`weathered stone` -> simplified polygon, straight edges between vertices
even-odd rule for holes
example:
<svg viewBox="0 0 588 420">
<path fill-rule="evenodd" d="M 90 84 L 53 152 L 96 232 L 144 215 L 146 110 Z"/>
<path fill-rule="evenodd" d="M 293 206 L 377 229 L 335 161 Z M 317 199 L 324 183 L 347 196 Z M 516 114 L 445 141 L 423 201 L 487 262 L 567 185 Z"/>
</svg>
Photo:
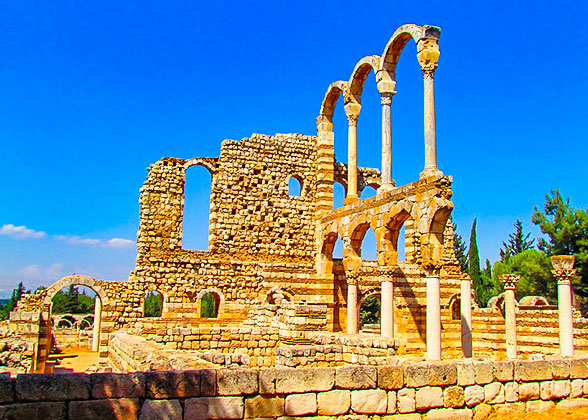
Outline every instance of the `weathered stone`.
<svg viewBox="0 0 588 420">
<path fill-rule="evenodd" d="M 431 386 L 440 386 L 455 385 L 457 382 L 457 369 L 454 363 L 442 362 L 444 363 L 432 363 L 429 368 L 429 375 L 430 379 L 429 384 Z"/>
<path fill-rule="evenodd" d="M 487 404 L 480 404 L 476 406 L 473 408 L 474 412 L 473 420 L 484 420 L 488 418 L 493 412 L 495 407 Z"/>
<path fill-rule="evenodd" d="M 81 399 L 88 399 L 90 394 L 90 383 L 89 376 L 84 374 L 50 375 L 52 374 L 26 374 L 17 376 L 15 385 L 16 399 L 22 401 L 44 401 L 51 400 L 60 401 Z"/>
<path fill-rule="evenodd" d="M 475 383 L 479 385 L 484 385 L 493 382 L 494 380 L 493 364 L 489 362 L 476 362 L 473 363 L 475 378 Z"/>
<path fill-rule="evenodd" d="M 305 394 L 298 394 L 288 395 L 285 400 L 285 411 L 286 415 L 293 416 L 297 416 L 312 415 L 317 414 L 317 395 L 314 393 L 309 393 Z"/>
<path fill-rule="evenodd" d="M 588 359 L 571 359 L 570 362 L 570 371 L 571 369 L 570 375 L 571 379 L 588 379 Z"/>
<path fill-rule="evenodd" d="M 272 368 L 270 369 L 260 369 L 258 374 L 259 378 L 259 393 L 263 395 L 274 395 L 276 392 L 276 370 Z"/>
<path fill-rule="evenodd" d="M 448 408 L 459 408 L 464 406 L 465 402 L 465 393 L 463 388 L 459 386 L 452 386 L 445 389 L 443 394 L 443 398 L 444 406 Z"/>
<path fill-rule="evenodd" d="M 355 391 L 351 391 L 351 408 L 355 413 L 372 414 L 385 414 L 387 410 L 387 395 L 386 391 L 380 390 L 359 390 Z"/>
<path fill-rule="evenodd" d="M 503 361 L 499 362 L 495 362 L 493 368 L 493 372 L 495 380 L 501 382 L 506 382 L 514 380 L 514 363 L 511 361 Z"/>
<path fill-rule="evenodd" d="M 244 407 L 243 398 L 239 397 L 203 397 L 187 399 L 184 404 L 184 420 L 228 419 L 242 419 L 244 414 Z"/>
<path fill-rule="evenodd" d="M 138 399 L 130 398 L 120 398 L 118 399 L 107 399 L 80 401 L 71 401 L 68 406 L 68 415 L 69 419 L 99 419 L 104 420 L 133 419 L 137 419 L 139 412 L 139 403 Z"/>
<path fill-rule="evenodd" d="M 429 365 L 421 364 L 416 365 L 406 365 L 402 366 L 403 372 L 404 382 L 406 387 L 416 388 L 429 385 L 430 381 L 430 376 Z"/>
<path fill-rule="evenodd" d="M 390 416 L 386 416 L 382 419 L 389 420 L 422 420 L 421 414 L 413 413 L 411 414 L 398 414 Z"/>
<path fill-rule="evenodd" d="M 0 376 L 0 403 L 8 403 L 14 401 L 14 391 L 15 379 L 3 376 Z"/>
<path fill-rule="evenodd" d="M 427 409 L 443 407 L 443 392 L 441 387 L 423 387 L 416 390 L 416 410 Z"/>
<path fill-rule="evenodd" d="M 440 409 L 435 409 L 428 412 L 425 417 L 426 420 L 471 420 L 473 417 L 473 410 L 469 409 L 438 408 Z"/>
<path fill-rule="evenodd" d="M 177 398 L 196 397 L 201 395 L 201 381 L 202 371 L 164 371 L 162 372 L 149 372 L 145 373 L 146 392 L 146 398 L 162 399 Z M 216 389 L 216 381 L 213 388 Z"/>
<path fill-rule="evenodd" d="M 335 373 L 335 387 L 342 389 L 372 389 L 376 387 L 377 379 L 377 371 L 375 367 L 361 366 L 344 366 L 342 367 L 337 367 Z"/>
<path fill-rule="evenodd" d="M 245 399 L 245 418 L 254 418 L 252 419 L 278 417 L 284 415 L 284 411 L 285 405 L 283 397 L 276 397 L 257 396 Z"/>
<path fill-rule="evenodd" d="M 474 364 L 471 362 L 465 362 L 463 363 L 457 363 L 456 367 L 457 373 L 457 385 L 462 386 L 474 385 L 476 382 L 475 377 L 475 373 Z"/>
<path fill-rule="evenodd" d="M 493 382 L 495 383 L 488 384 L 484 386 L 484 401 L 489 404 L 501 404 L 505 402 L 505 392 L 503 384 L 499 382 Z"/>
<path fill-rule="evenodd" d="M 139 420 L 183 420 L 183 411 L 179 400 L 147 400 L 142 404 Z"/>
<path fill-rule="evenodd" d="M 540 396 L 542 400 L 546 400 L 559 399 L 569 396 L 570 392 L 570 380 L 565 380 L 563 381 L 546 381 L 540 383 Z"/>
<path fill-rule="evenodd" d="M 5 405 L 0 405 L 0 419 L 7 420 L 31 420 L 35 419 L 52 420 L 66 420 L 66 406 L 65 402 L 39 402 L 37 403 L 25 403 Z"/>
<path fill-rule="evenodd" d="M 523 383 L 519 384 L 519 401 L 525 401 L 538 399 L 540 394 L 540 390 L 539 383 L 535 382 L 529 383 Z"/>
<path fill-rule="evenodd" d="M 378 388 L 388 390 L 396 390 L 402 388 L 404 383 L 403 370 L 401 367 L 395 366 L 383 366 L 377 368 L 377 372 Z"/>
<path fill-rule="evenodd" d="M 570 396 L 573 398 L 578 398 L 582 396 L 583 396 L 583 386 L 584 380 L 580 379 L 576 379 L 571 381 L 571 389 Z"/>
<path fill-rule="evenodd" d="M 416 409 L 415 390 L 411 388 L 405 388 L 397 391 L 397 395 L 398 413 L 413 413 Z"/>
<path fill-rule="evenodd" d="M 351 391 L 347 390 L 332 390 L 332 391 L 317 393 L 318 409 L 318 415 L 340 415 L 345 414 L 349 411 L 351 404 Z"/>
<path fill-rule="evenodd" d="M 520 381 L 527 382 L 552 380 L 552 371 L 550 362 L 539 360 L 535 361 L 519 361 L 515 363 L 515 380 Z"/>
<path fill-rule="evenodd" d="M 500 404 L 494 405 L 494 412 L 498 417 L 498 415 L 503 416 L 509 416 L 515 419 L 520 417 L 525 414 L 526 408 L 526 403 L 510 403 L 508 404 Z"/>
<path fill-rule="evenodd" d="M 588 407 L 588 399 L 567 399 L 561 401 L 557 403 L 557 406 L 563 409 L 569 409 L 584 408 Z"/>
<path fill-rule="evenodd" d="M 229 395 L 248 395 L 257 393 L 259 388 L 257 371 L 250 369 L 221 369 L 217 371 L 217 394 L 222 396 Z"/>
<path fill-rule="evenodd" d="M 129 373 L 125 374 L 105 373 L 96 373 L 91 376 L 92 398 L 137 398 L 145 396 L 145 376 L 141 373 Z"/>
<path fill-rule="evenodd" d="M 325 368 L 308 368 L 304 369 L 276 369 L 276 393 L 286 393 L 284 394 L 297 393 L 328 391 L 334 387 L 335 379 L 334 369 Z"/>
<path fill-rule="evenodd" d="M 388 392 L 387 413 L 392 414 L 396 413 L 397 409 L 397 395 L 396 391 L 390 391 Z"/>
<path fill-rule="evenodd" d="M 571 369 L 569 360 L 562 359 L 556 360 L 558 359 L 550 361 L 552 368 L 552 376 L 554 380 L 568 379 L 570 377 L 570 373 Z"/>
<path fill-rule="evenodd" d="M 519 401 L 519 384 L 516 382 L 507 382 L 505 385 L 504 383 L 505 401 L 508 402 L 515 402 Z"/>
<path fill-rule="evenodd" d="M 554 407 L 555 403 L 552 401 L 547 401 L 535 400 L 533 401 L 528 401 L 526 404 L 526 410 L 529 412 L 539 412 L 546 411 Z"/>
<path fill-rule="evenodd" d="M 467 407 L 471 407 L 481 403 L 484 401 L 484 388 L 478 385 L 469 386 L 465 387 L 465 400 Z"/>
</svg>

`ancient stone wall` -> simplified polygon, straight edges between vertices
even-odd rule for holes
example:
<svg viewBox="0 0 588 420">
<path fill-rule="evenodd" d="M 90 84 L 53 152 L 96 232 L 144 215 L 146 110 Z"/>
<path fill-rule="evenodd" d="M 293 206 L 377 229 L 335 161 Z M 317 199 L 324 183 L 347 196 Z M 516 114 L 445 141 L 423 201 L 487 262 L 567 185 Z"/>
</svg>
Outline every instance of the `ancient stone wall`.
<svg viewBox="0 0 588 420">
<path fill-rule="evenodd" d="M 411 418 L 422 419 L 485 419 L 492 413 L 509 413 L 513 416 L 558 405 L 562 407 L 586 406 L 588 391 L 588 358 L 565 359 L 555 358 L 547 360 L 487 363 L 476 361 L 421 363 L 382 367 L 352 366 L 333 368 L 208 369 L 120 374 L 20 375 L 15 378 L 0 377 L 0 417 L 57 420 L 80 418 L 170 418 L 177 419 L 310 418 L 320 416 L 331 418 L 348 418 L 352 416 L 381 416 L 399 414 L 412 414 Z"/>
</svg>

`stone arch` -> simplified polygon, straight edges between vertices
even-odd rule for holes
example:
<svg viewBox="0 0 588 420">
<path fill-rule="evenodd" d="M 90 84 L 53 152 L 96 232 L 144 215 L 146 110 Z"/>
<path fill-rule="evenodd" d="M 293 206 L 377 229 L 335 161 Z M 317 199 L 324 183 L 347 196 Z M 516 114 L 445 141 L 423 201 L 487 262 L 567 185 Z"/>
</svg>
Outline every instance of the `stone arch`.
<svg viewBox="0 0 588 420">
<path fill-rule="evenodd" d="M 56 323 L 55 327 L 59 329 L 62 328 L 73 328 L 75 327 L 77 322 L 75 318 L 73 316 L 69 315 L 64 315 L 59 318 Z"/>
<path fill-rule="evenodd" d="M 375 233 L 377 226 L 372 219 L 371 215 L 361 215 L 355 219 L 348 229 L 350 242 L 350 248 L 354 255 L 354 256 L 361 257 L 361 249 L 364 237 L 369 229 L 372 228 Z"/>
<path fill-rule="evenodd" d="M 196 157 L 197 158 L 192 158 L 185 161 L 184 165 L 184 171 L 188 169 L 189 167 L 194 166 L 202 166 L 208 170 L 212 178 L 215 174 L 217 170 L 215 162 L 208 158 Z"/>
<path fill-rule="evenodd" d="M 349 83 L 345 81 L 336 81 L 331 84 L 328 88 L 324 98 L 321 105 L 320 115 L 321 115 L 327 118 L 328 122 L 332 124 L 335 107 L 338 99 L 342 92 L 346 96 L 348 95 L 349 87 Z"/>
<path fill-rule="evenodd" d="M 90 277 L 78 275 L 73 275 L 62 278 L 47 288 L 47 292 L 44 301 L 44 305 L 51 305 L 51 302 L 56 293 L 67 287 L 78 285 L 85 286 L 93 290 L 99 297 L 103 306 L 108 304 L 108 298 L 106 293 L 100 285 L 101 282 Z"/>
<path fill-rule="evenodd" d="M 301 197 L 304 195 L 306 184 L 303 177 L 297 174 L 294 174 L 287 176 L 285 181 L 287 186 L 288 191 L 288 195 L 291 197 Z M 292 193 L 290 183 L 293 179 L 294 180 L 298 183 L 299 188 L 299 192 L 298 194 L 294 194 Z"/>
<path fill-rule="evenodd" d="M 224 309 L 224 304 L 225 300 L 224 295 L 220 289 L 214 287 L 210 287 L 200 291 L 196 297 L 196 308 L 199 318 L 203 318 L 202 315 L 202 300 L 206 295 L 210 294 L 214 297 L 215 301 L 216 308 L 214 317 L 208 317 L 211 318 L 219 318 Z"/>
<path fill-rule="evenodd" d="M 438 39 L 440 35 L 440 30 L 438 28 L 426 25 L 423 27 L 413 24 L 407 24 L 399 27 L 394 33 L 388 42 L 381 57 L 380 64 L 380 69 L 390 74 L 392 79 L 395 80 L 394 76 L 397 64 L 401 53 L 408 42 L 412 39 L 418 44 L 421 39 L 426 38 Z"/>
<path fill-rule="evenodd" d="M 371 56 L 367 56 L 358 61 L 351 75 L 349 83 L 349 93 L 355 102 L 361 104 L 361 97 L 364 85 L 369 73 L 373 70 L 374 74 L 380 69 L 380 58 L 377 54 Z"/>
<path fill-rule="evenodd" d="M 456 293 L 452 295 L 451 296 L 448 301 L 448 306 L 449 312 L 451 316 L 451 319 L 455 321 L 457 320 L 461 320 L 461 295 L 457 293 Z"/>
<path fill-rule="evenodd" d="M 525 296 L 520 299 L 519 304 L 521 306 L 549 306 L 549 302 L 548 301 L 545 297 L 539 296 Z"/>
<path fill-rule="evenodd" d="M 149 285 L 145 291 L 142 297 L 143 301 L 142 303 L 143 317 L 150 318 L 158 318 L 163 316 L 164 310 L 165 299 L 166 295 L 156 288 L 155 285 Z M 148 296 L 152 296 L 154 295 L 149 293 L 155 293 L 162 297 L 161 298 L 160 310 L 159 315 L 146 315 L 146 301 Z"/>
<path fill-rule="evenodd" d="M 424 261 L 437 261 L 441 259 L 443 255 L 444 239 L 444 231 L 450 216 L 453 209 L 453 203 L 447 199 L 438 197 L 429 203 L 429 210 L 427 214 L 422 217 L 420 221 L 421 239 L 421 250 Z"/>
<path fill-rule="evenodd" d="M 389 212 L 384 215 L 382 227 L 379 228 L 378 242 L 378 246 L 381 252 L 381 265 L 394 265 L 398 262 L 399 248 L 399 240 L 403 239 L 405 250 L 405 261 L 411 261 L 413 256 L 411 252 L 406 252 L 408 248 L 406 238 L 410 232 L 405 227 L 405 237 L 400 239 L 400 232 L 408 220 L 414 220 L 411 214 L 412 210 L 411 204 L 407 202 L 400 202 L 399 205 L 393 207 Z"/>
</svg>

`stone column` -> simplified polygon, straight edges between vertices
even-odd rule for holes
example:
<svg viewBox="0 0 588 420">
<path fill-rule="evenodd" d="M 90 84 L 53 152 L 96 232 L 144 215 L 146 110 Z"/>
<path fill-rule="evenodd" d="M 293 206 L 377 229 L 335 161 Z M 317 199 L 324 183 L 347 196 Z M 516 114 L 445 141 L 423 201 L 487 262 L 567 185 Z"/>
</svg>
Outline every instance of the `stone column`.
<svg viewBox="0 0 588 420">
<path fill-rule="evenodd" d="M 394 338 L 394 294 L 393 281 L 391 277 L 386 277 L 384 281 L 381 284 L 381 336 L 392 339 Z"/>
<path fill-rule="evenodd" d="M 394 186 L 392 175 L 392 147 L 391 124 L 391 106 L 392 98 L 395 92 L 385 92 L 381 94 L 382 114 L 382 152 L 381 175 L 382 185 L 380 186 L 381 192 L 390 191 Z"/>
<path fill-rule="evenodd" d="M 424 39 L 418 42 L 418 52 L 417 57 L 422 69 L 424 80 L 424 126 L 425 148 L 425 168 L 421 174 L 421 178 L 439 173 L 437 166 L 436 141 L 435 95 L 434 94 L 434 75 L 440 53 L 436 40 L 430 39 Z"/>
<path fill-rule="evenodd" d="M 435 267 L 425 267 L 426 277 L 426 357 L 430 360 L 441 360 L 441 316 L 440 293 L 440 284 L 439 269 Z"/>
<path fill-rule="evenodd" d="M 571 281 L 577 273 L 573 268 L 575 256 L 563 256 L 555 256 L 551 257 L 552 264 L 554 268 L 552 271 L 558 282 L 558 307 L 559 329 L 560 350 L 561 356 L 574 356 L 574 350 L 573 317 Z"/>
<path fill-rule="evenodd" d="M 468 276 L 462 277 L 461 286 L 460 310 L 461 316 L 461 328 L 462 350 L 463 356 L 466 358 L 472 358 L 472 321 L 471 298 L 471 278 Z"/>
<path fill-rule="evenodd" d="M 357 284 L 354 280 L 348 281 L 347 286 L 348 287 L 347 294 L 347 334 L 357 334 L 359 329 L 358 310 L 357 306 L 358 300 L 358 288 Z"/>
<path fill-rule="evenodd" d="M 99 351 L 100 339 L 101 320 L 102 310 L 102 303 L 100 297 L 96 294 L 95 301 L 94 321 L 93 332 L 92 351 L 97 352 Z"/>
<path fill-rule="evenodd" d="M 508 359 L 517 359 L 517 341 L 516 318 L 516 310 L 515 306 L 516 302 L 515 292 L 517 283 L 521 276 L 514 274 L 500 275 L 499 278 L 504 284 L 504 305 L 506 333 L 506 351 Z"/>
<path fill-rule="evenodd" d="M 352 202 L 358 199 L 358 183 L 357 160 L 357 124 L 359 113 L 361 109 L 360 103 L 350 102 L 345 104 L 344 108 L 348 119 L 348 159 L 347 170 L 348 180 L 346 202 Z"/>
</svg>

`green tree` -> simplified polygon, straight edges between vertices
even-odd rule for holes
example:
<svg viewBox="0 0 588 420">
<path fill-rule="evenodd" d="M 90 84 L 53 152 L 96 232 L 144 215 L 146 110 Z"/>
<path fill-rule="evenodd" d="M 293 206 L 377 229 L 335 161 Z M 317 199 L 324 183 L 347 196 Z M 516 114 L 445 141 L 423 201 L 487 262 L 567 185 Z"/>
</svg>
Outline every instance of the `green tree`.
<svg viewBox="0 0 588 420">
<path fill-rule="evenodd" d="M 525 234 L 524 231 L 522 222 L 518 219 L 517 219 L 514 224 L 515 229 L 514 233 L 509 234 L 508 242 L 503 242 L 503 246 L 500 250 L 500 256 L 502 261 L 503 261 L 514 255 L 520 254 L 524 251 L 534 248 L 535 239 L 531 238 L 530 240 L 530 233 Z"/>
<path fill-rule="evenodd" d="M 579 281 L 575 282 L 575 291 L 584 298 L 588 297 L 588 210 L 576 209 L 571 206 L 569 200 L 562 197 L 559 190 L 555 189 L 546 195 L 543 212 L 536 207 L 532 219 L 533 223 L 539 226 L 543 234 L 547 235 L 547 239 L 539 238 L 539 249 L 545 252 L 547 256 L 560 255 L 575 255 L 576 259 L 575 267 L 578 271 Z"/>
<path fill-rule="evenodd" d="M 478 219 L 474 218 L 470 235 L 470 243 L 468 252 L 467 267 L 467 271 L 472 279 L 473 287 L 475 292 L 477 304 L 484 307 L 487 302 L 486 293 L 483 286 L 480 270 L 479 253 L 477 243 L 476 227 Z"/>
<path fill-rule="evenodd" d="M 0 311 L 0 320 L 4 320 L 8 319 L 10 313 L 16 306 L 24 294 L 31 293 L 25 289 L 23 284 L 24 283 L 20 282 L 17 287 L 17 288 L 13 290 L 10 300 L 6 304 Z"/>
<path fill-rule="evenodd" d="M 159 292 L 151 291 L 146 294 L 145 298 L 144 307 L 144 317 L 161 317 L 162 311 L 163 297 Z"/>
<path fill-rule="evenodd" d="M 467 249 L 465 242 L 460 234 L 457 233 L 457 225 L 451 218 L 450 222 L 453 226 L 454 238 L 454 249 L 456 257 L 462 269 L 462 271 L 466 272 L 468 268 L 468 264 Z"/>
<path fill-rule="evenodd" d="M 212 293 L 207 293 L 202 296 L 201 301 L 201 318 L 216 318 L 218 313 L 217 301 Z"/>
<path fill-rule="evenodd" d="M 368 324 L 372 324 L 379 323 L 380 319 L 380 301 L 376 296 L 372 295 L 367 297 L 362 303 L 360 310 L 360 321 L 361 325 Z"/>
<path fill-rule="evenodd" d="M 497 262 L 494 266 L 494 283 L 500 284 L 499 276 L 505 274 L 517 274 L 522 275 L 517 285 L 516 294 L 518 299 L 524 296 L 544 296 L 552 303 L 557 302 L 557 295 L 556 282 L 553 278 L 551 271 L 552 267 L 549 258 L 546 254 L 536 249 L 528 249 L 505 260 Z"/>
</svg>

